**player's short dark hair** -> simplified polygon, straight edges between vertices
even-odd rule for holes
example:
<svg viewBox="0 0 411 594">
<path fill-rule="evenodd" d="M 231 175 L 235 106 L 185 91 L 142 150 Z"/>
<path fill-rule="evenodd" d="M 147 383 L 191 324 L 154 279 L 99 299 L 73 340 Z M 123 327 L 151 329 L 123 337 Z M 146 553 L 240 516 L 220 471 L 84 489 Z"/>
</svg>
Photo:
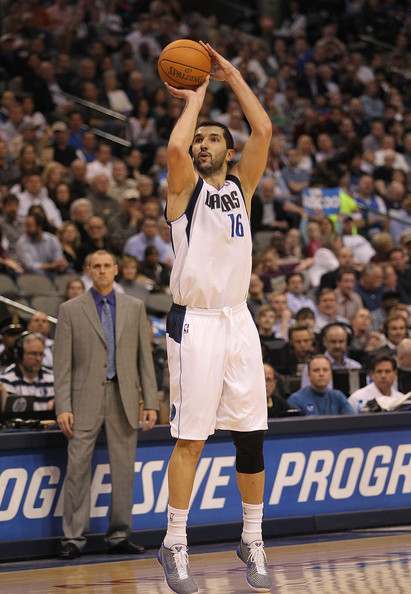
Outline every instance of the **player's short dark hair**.
<svg viewBox="0 0 411 594">
<path fill-rule="evenodd" d="M 230 131 L 226 125 L 217 121 L 213 121 L 209 121 L 201 122 L 196 128 L 196 130 L 201 127 L 210 127 L 212 126 L 221 128 L 223 131 L 223 136 L 226 142 L 227 149 L 234 149 L 234 142 L 233 137 Z"/>
</svg>

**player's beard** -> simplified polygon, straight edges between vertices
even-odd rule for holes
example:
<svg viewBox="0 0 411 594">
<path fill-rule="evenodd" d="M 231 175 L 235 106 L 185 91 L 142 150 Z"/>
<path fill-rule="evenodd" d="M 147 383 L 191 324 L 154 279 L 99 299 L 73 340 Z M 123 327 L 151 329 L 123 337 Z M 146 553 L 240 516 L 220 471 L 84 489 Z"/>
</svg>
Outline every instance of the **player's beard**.
<svg viewBox="0 0 411 594">
<path fill-rule="evenodd" d="M 219 157 L 213 157 L 210 155 L 209 161 L 205 162 L 200 161 L 199 156 L 193 156 L 193 162 L 196 169 L 199 173 L 205 175 L 209 176 L 213 175 L 217 173 L 221 170 L 223 165 L 225 161 L 225 153 Z"/>
</svg>

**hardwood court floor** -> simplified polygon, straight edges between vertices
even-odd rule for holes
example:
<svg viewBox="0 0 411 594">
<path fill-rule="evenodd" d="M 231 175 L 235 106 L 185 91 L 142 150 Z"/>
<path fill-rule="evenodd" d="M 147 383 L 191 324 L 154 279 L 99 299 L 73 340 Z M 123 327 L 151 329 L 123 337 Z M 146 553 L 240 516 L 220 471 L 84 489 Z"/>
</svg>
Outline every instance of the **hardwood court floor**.
<svg viewBox="0 0 411 594">
<path fill-rule="evenodd" d="M 273 593 L 290 594 L 369 594 L 407 594 L 411 592 L 411 528 L 361 532 L 339 535 L 299 537 L 266 541 L 267 556 L 273 579 Z M 29 562 L 3 565 L 0 569 L 0 594 L 55 594 L 75 591 L 81 594 L 166 594 L 171 591 L 165 586 L 162 570 L 155 560 L 156 551 L 148 551 L 144 556 L 135 560 L 122 560 L 120 556 L 107 563 L 107 556 L 85 555 L 80 559 L 63 566 L 56 560 L 45 562 L 32 562 L 29 570 L 24 567 Z M 246 594 L 252 592 L 245 580 L 245 567 L 235 556 L 235 543 L 193 547 L 189 565 L 202 593 L 210 594 Z"/>
</svg>

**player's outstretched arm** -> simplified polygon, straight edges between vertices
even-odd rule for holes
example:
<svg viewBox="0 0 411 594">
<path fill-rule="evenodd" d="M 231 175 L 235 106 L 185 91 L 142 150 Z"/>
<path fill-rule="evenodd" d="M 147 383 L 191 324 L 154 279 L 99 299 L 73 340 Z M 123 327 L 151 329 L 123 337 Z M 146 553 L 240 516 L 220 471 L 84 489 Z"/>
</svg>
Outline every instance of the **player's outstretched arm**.
<svg viewBox="0 0 411 594">
<path fill-rule="evenodd" d="M 200 42 L 209 53 L 212 64 L 212 78 L 217 80 L 226 81 L 232 89 L 251 128 L 251 135 L 243 149 L 241 158 L 238 164 L 233 168 L 233 172 L 240 178 L 248 207 L 250 206 L 252 196 L 265 168 L 272 134 L 272 127 L 270 119 L 256 96 L 245 81 L 238 69 L 217 52 L 208 44 Z"/>
<path fill-rule="evenodd" d="M 168 172 L 167 179 L 168 183 L 167 216 L 168 220 L 175 220 L 183 214 L 196 184 L 198 176 L 195 171 L 189 151 L 192 143 L 197 123 L 198 115 L 203 104 L 206 90 L 209 80 L 208 76 L 204 83 L 194 91 L 185 89 L 177 89 L 165 83 L 168 90 L 172 95 L 185 101 L 185 105 L 181 115 L 174 127 L 169 139 L 167 150 Z"/>
</svg>

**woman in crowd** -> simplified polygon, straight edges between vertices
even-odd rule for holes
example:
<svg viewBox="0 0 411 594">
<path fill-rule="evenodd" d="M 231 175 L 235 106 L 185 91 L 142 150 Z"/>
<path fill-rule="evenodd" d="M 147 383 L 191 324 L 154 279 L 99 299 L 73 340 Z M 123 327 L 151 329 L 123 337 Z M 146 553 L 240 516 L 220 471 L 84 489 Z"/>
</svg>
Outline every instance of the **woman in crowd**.
<svg viewBox="0 0 411 594">
<path fill-rule="evenodd" d="M 106 70 L 103 74 L 103 83 L 105 95 L 107 96 L 109 107 L 112 110 L 124 114 L 128 114 L 132 111 L 133 107 L 124 90 L 120 88 L 116 73 L 114 70 Z"/>
<path fill-rule="evenodd" d="M 309 221 L 306 226 L 306 231 L 307 243 L 305 249 L 305 253 L 306 257 L 312 258 L 316 252 L 322 245 L 322 236 L 319 224 L 315 221 Z"/>
<path fill-rule="evenodd" d="M 338 250 L 343 246 L 341 236 L 334 232 L 324 235 L 322 242 L 322 246 L 315 253 L 313 258 L 314 262 L 312 266 L 308 270 L 308 275 L 310 282 L 312 288 L 317 288 L 320 283 L 321 276 L 326 273 L 336 269 L 340 266 L 337 256 Z"/>
<path fill-rule="evenodd" d="M 41 173 L 43 169 L 40 162 L 40 159 L 36 152 L 35 147 L 29 144 L 27 144 L 22 147 L 19 156 L 16 161 L 16 165 L 19 167 L 22 177 L 28 172 L 36 171 L 37 173 Z"/>
<path fill-rule="evenodd" d="M 140 148 L 143 152 L 147 152 L 148 149 L 151 154 L 158 139 L 155 119 L 152 117 L 150 103 L 146 98 L 141 98 L 133 111 L 133 115 L 129 118 L 128 125 L 129 125 L 128 134 L 130 140 L 134 146 Z"/>
<path fill-rule="evenodd" d="M 132 256 L 123 256 L 119 264 L 119 283 L 123 288 L 126 293 L 144 301 L 146 307 L 148 303 L 149 291 L 139 276 L 139 264 L 137 259 Z"/>
<path fill-rule="evenodd" d="M 54 197 L 54 201 L 57 207 L 61 214 L 63 221 L 66 221 L 70 219 L 70 208 L 72 201 L 70 186 L 66 182 L 62 181 L 57 184 L 55 188 Z"/>
<path fill-rule="evenodd" d="M 63 181 L 65 173 L 65 168 L 59 163 L 55 161 L 51 161 L 45 165 L 42 175 L 42 180 L 43 184 L 47 190 L 48 196 L 55 202 L 56 190 L 57 185 Z"/>
<path fill-rule="evenodd" d="M 287 305 L 287 298 L 284 292 L 278 289 L 271 294 L 269 301 L 274 310 L 276 315 L 276 319 L 272 329 L 276 338 L 284 338 L 284 340 L 288 340 L 288 332 L 289 328 L 294 322 L 291 311 Z"/>
<path fill-rule="evenodd" d="M 315 157 L 315 145 L 313 140 L 311 136 L 307 134 L 302 134 L 298 139 L 296 145 L 298 151 L 300 155 L 300 160 L 299 167 L 307 170 L 311 172 L 316 162 Z"/>
<path fill-rule="evenodd" d="M 141 275 L 147 279 L 147 287 L 152 292 L 164 292 L 169 288 L 170 272 L 166 266 L 159 262 L 159 253 L 156 247 L 152 246 L 148 246 L 145 250 L 144 257 L 141 267 Z"/>
<path fill-rule="evenodd" d="M 133 179 L 138 182 L 142 174 L 143 155 L 140 150 L 136 148 L 132 148 L 128 154 L 125 159 L 128 170 L 128 175 L 126 176 Z"/>
<path fill-rule="evenodd" d="M 63 248 L 64 256 L 69 263 L 69 267 L 67 272 L 81 272 L 81 264 L 78 257 L 78 249 L 81 243 L 80 234 L 75 224 L 70 221 L 64 221 L 62 225 L 58 229 L 56 234 Z"/>
<path fill-rule="evenodd" d="M 63 302 L 76 297 L 84 293 L 85 291 L 85 286 L 83 282 L 80 278 L 74 278 L 69 280 L 66 287 L 63 297 Z"/>
</svg>

